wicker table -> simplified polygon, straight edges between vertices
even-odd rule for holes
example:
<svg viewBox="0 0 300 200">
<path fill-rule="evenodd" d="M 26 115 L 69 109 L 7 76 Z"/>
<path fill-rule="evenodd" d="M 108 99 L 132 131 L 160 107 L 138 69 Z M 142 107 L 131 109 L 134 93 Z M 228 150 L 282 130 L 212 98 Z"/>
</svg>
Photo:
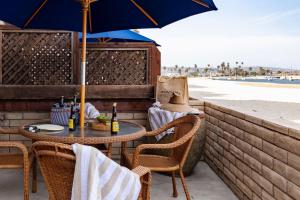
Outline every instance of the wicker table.
<svg viewBox="0 0 300 200">
<path fill-rule="evenodd" d="M 120 127 L 120 131 L 115 135 L 111 135 L 110 131 L 100 131 L 94 130 L 89 127 L 85 127 L 84 129 L 77 128 L 76 131 L 69 131 L 68 127 L 65 127 L 64 131 L 59 132 L 55 133 L 39 132 L 37 133 L 31 132 L 25 129 L 26 126 L 20 126 L 20 132 L 23 136 L 31 139 L 34 141 L 45 141 L 62 143 L 69 144 L 77 143 L 84 144 L 92 145 L 103 144 L 108 144 L 108 156 L 111 157 L 111 151 L 112 143 L 125 142 L 132 141 L 142 137 L 146 134 L 146 130 L 143 126 L 130 122 L 120 121 L 119 123 Z"/>
<path fill-rule="evenodd" d="M 63 143 L 70 144 L 76 143 L 87 144 L 105 144 L 109 143 L 122 142 L 131 141 L 139 138 L 145 135 L 146 131 L 144 127 L 140 125 L 130 122 L 120 121 L 119 123 L 120 127 L 120 131 L 115 135 L 111 135 L 110 131 L 102 131 L 94 130 L 89 127 L 85 127 L 84 129 L 77 128 L 76 131 L 69 131 L 68 127 L 65 127 L 64 131 L 54 133 L 48 132 L 42 132 L 34 133 L 29 131 L 23 128 L 27 126 L 20 126 L 20 131 L 23 136 L 31 139 L 37 141 L 47 141 Z"/>
</svg>

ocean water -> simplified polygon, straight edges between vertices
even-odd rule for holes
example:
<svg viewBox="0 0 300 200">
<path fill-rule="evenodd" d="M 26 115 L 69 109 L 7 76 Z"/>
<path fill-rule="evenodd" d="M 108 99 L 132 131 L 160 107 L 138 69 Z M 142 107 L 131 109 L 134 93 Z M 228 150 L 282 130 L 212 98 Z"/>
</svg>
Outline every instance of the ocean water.
<svg viewBox="0 0 300 200">
<path fill-rule="evenodd" d="M 239 79 L 235 80 L 231 79 L 232 80 L 225 79 L 219 78 L 221 79 L 217 79 L 215 80 L 230 81 L 247 82 L 251 82 L 266 83 L 283 84 L 300 84 L 300 79 L 289 80 L 287 79 L 274 79 L 270 80 L 266 79 Z"/>
</svg>

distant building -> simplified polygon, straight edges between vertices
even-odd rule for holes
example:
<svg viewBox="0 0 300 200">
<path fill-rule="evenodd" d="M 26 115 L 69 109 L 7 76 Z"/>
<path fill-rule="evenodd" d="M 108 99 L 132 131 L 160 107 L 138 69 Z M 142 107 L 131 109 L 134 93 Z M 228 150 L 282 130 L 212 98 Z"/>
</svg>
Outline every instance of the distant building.
<svg viewBox="0 0 300 200">
<path fill-rule="evenodd" d="M 179 76 L 179 75 L 191 77 L 209 76 L 209 73 L 205 72 L 204 68 L 188 67 L 167 67 L 165 66 L 161 68 L 161 73 L 162 75 L 173 76 Z"/>
</svg>

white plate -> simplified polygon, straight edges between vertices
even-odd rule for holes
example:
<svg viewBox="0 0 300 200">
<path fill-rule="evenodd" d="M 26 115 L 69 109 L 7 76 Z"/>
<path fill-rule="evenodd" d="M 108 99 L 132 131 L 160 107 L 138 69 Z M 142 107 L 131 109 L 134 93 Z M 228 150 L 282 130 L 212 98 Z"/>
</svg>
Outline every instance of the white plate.
<svg viewBox="0 0 300 200">
<path fill-rule="evenodd" d="M 48 131 L 60 131 L 64 130 L 64 127 L 59 125 L 49 124 L 39 124 L 37 125 L 33 125 L 35 126 L 39 129 L 41 130 Z"/>
</svg>

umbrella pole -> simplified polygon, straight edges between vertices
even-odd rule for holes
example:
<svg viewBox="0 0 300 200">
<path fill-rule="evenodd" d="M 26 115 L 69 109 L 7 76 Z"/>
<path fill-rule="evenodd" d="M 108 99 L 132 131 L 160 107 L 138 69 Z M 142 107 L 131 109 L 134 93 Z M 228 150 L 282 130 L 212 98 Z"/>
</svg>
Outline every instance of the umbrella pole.
<svg viewBox="0 0 300 200">
<path fill-rule="evenodd" d="M 85 108 L 85 81 L 86 75 L 85 77 L 86 71 L 86 42 L 87 24 L 87 14 L 89 6 L 89 0 L 82 0 L 82 9 L 83 13 L 82 20 L 82 50 L 81 54 L 82 58 L 81 61 L 81 77 L 80 96 L 80 104 L 81 102 L 80 111 L 80 128 L 84 128 L 84 124 Z"/>
</svg>

